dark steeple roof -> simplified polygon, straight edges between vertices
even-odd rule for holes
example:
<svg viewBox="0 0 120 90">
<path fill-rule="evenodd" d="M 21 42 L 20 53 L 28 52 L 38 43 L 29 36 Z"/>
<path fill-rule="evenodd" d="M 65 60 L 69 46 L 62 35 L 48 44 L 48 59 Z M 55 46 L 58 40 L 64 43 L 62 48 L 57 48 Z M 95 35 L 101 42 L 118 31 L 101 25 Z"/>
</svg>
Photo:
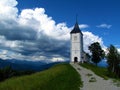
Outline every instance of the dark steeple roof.
<svg viewBox="0 0 120 90">
<path fill-rule="evenodd" d="M 80 30 L 77 20 L 76 23 L 73 29 L 70 33 L 70 34 L 75 33 L 81 33 L 82 34 L 81 30 Z"/>
</svg>

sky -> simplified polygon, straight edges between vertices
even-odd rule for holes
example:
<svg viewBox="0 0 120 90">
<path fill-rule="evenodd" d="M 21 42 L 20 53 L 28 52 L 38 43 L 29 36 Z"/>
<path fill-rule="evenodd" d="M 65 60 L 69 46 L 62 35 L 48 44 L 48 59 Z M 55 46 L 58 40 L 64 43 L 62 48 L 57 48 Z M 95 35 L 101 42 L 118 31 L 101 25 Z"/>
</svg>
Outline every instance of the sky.
<svg viewBox="0 0 120 90">
<path fill-rule="evenodd" d="M 79 26 L 83 34 L 84 44 L 84 51 L 88 53 L 89 53 L 88 46 L 94 42 L 99 42 L 102 47 L 104 50 L 112 44 L 113 45 L 120 51 L 120 41 L 119 37 L 120 29 L 119 31 L 120 26 L 120 22 L 119 24 L 120 18 L 120 1 L 118 0 L 0 0 L 0 58 L 5 59 L 27 60 L 38 61 L 45 61 L 49 62 L 54 61 L 62 61 L 69 60 L 70 56 L 70 32 L 73 28 L 76 21 L 76 14 L 77 16 L 77 20 L 79 24 Z"/>
</svg>

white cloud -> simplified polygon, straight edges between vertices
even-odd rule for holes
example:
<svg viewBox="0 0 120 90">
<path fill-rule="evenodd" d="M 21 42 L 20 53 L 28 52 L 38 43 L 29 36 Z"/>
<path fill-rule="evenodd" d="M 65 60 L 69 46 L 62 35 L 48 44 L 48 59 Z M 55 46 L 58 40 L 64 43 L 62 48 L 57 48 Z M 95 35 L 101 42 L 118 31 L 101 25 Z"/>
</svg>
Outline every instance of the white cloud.
<svg viewBox="0 0 120 90">
<path fill-rule="evenodd" d="M 80 24 L 79 26 L 81 29 L 88 28 L 90 26 L 86 24 Z"/>
<path fill-rule="evenodd" d="M 111 25 L 109 25 L 104 23 L 104 24 L 97 25 L 96 27 L 100 28 L 104 28 L 109 29 L 113 26 Z"/>
<path fill-rule="evenodd" d="M 0 19 L 6 19 L 4 20 L 11 19 L 15 19 L 16 15 L 17 17 L 18 10 L 15 6 L 19 3 L 15 0 L 0 0 Z"/>
<path fill-rule="evenodd" d="M 99 36 L 95 35 L 91 32 L 86 31 L 84 32 L 83 32 L 84 46 L 84 50 L 88 53 L 89 53 L 88 46 L 89 46 L 93 43 L 95 42 L 99 42 L 102 47 L 102 48 L 106 48 L 103 43 L 102 37 L 101 39 Z"/>
<path fill-rule="evenodd" d="M 0 12 L 0 47 L 2 54 L 0 54 L 0 58 L 9 59 L 29 60 L 47 60 L 54 61 L 58 60 L 60 61 L 67 60 L 69 59 L 70 47 L 70 32 L 73 28 L 70 27 L 70 28 L 65 25 L 67 24 L 63 22 L 61 23 L 56 24 L 56 22 L 50 17 L 46 14 L 45 15 L 45 10 L 44 8 L 26 9 L 22 10 L 20 14 L 18 14 L 18 10 L 16 6 L 19 3 L 15 0 L 1 0 L 0 3 L 0 11 L 5 8 L 5 11 Z M 88 47 L 91 43 L 95 42 L 98 42 L 104 47 L 102 39 L 98 36 L 93 34 L 93 33 L 86 31 L 87 32 L 83 32 L 84 36 L 84 48 L 86 52 L 90 52 L 88 51 Z M 86 24 L 82 24 L 80 25 L 79 25 L 81 29 L 90 27 Z"/>
<path fill-rule="evenodd" d="M 52 60 L 52 62 L 57 62 L 55 61 L 59 62 L 63 62 L 64 60 L 64 58 L 59 57 L 55 58 L 57 57 L 53 57 Z"/>
<path fill-rule="evenodd" d="M 57 24 L 55 22 L 52 18 L 53 17 L 48 17 L 45 13 L 45 12 L 44 8 L 36 8 L 34 9 L 26 9 L 22 10 L 22 11 L 19 17 L 19 24 L 25 26 L 31 27 L 32 28 L 38 32 L 38 34 L 41 34 L 41 32 L 53 38 L 59 39 L 61 40 L 68 39 L 69 28 L 65 26 L 67 25 L 65 23 L 61 23 Z"/>
<path fill-rule="evenodd" d="M 120 53 L 120 48 L 118 48 L 118 52 Z"/>
<path fill-rule="evenodd" d="M 6 56 L 8 52 L 7 50 L 0 50 L 0 57 L 3 59 L 8 59 Z"/>
<path fill-rule="evenodd" d="M 7 40 L 4 36 L 0 36 L 0 46 L 3 47 L 12 48 L 17 49 L 15 48 L 23 47 L 21 46 L 20 45 L 21 42 L 16 40 L 14 41 Z"/>
</svg>

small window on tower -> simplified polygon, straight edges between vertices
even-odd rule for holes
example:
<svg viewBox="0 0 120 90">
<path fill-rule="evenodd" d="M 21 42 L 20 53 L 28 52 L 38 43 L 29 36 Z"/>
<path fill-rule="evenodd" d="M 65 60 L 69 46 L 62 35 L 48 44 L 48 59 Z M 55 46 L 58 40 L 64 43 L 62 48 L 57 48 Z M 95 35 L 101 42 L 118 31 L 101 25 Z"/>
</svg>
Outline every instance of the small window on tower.
<svg viewBox="0 0 120 90">
<path fill-rule="evenodd" d="M 74 40 L 77 40 L 77 36 L 74 36 Z"/>
</svg>

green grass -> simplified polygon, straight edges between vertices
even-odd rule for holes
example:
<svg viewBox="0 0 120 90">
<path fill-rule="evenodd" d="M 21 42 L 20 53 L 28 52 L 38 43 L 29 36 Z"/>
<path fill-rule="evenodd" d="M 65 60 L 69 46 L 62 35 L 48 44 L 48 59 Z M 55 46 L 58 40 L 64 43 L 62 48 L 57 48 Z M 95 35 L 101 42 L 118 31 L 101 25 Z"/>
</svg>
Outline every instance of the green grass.
<svg viewBox="0 0 120 90">
<path fill-rule="evenodd" d="M 114 85 L 117 85 L 115 86 L 120 87 L 120 80 L 116 79 L 118 80 L 114 79 L 113 81 Z"/>
<path fill-rule="evenodd" d="M 79 75 L 73 67 L 69 64 L 58 64 L 60 65 L 56 65 L 49 69 L 41 72 L 36 73 L 32 75 L 28 75 L 9 79 L 5 81 L 0 83 L 0 90 L 79 90 L 80 85 L 82 85 L 82 83 Z"/>
<path fill-rule="evenodd" d="M 106 68 L 98 67 L 94 65 L 86 63 L 82 64 L 79 64 L 82 66 L 93 71 L 95 74 L 105 79 L 106 81 L 108 78 L 108 73 Z"/>
</svg>

